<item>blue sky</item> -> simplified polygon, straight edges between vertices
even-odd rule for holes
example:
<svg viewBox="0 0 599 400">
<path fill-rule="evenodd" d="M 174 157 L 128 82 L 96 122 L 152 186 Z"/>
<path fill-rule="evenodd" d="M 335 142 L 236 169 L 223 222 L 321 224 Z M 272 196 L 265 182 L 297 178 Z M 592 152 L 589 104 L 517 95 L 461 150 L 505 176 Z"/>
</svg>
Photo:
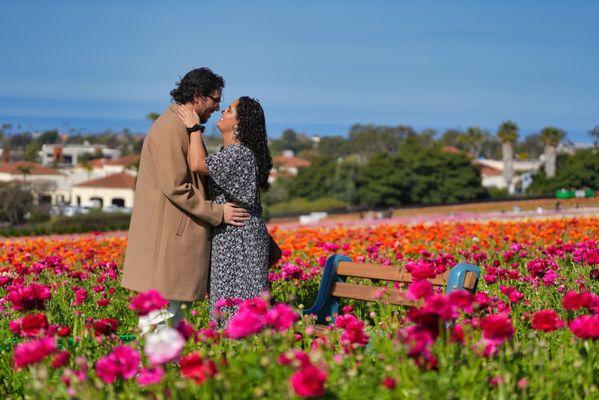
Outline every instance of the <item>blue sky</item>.
<svg viewBox="0 0 599 400">
<path fill-rule="evenodd" d="M 273 130 L 288 126 L 320 134 L 340 133 L 353 123 L 408 124 L 420 129 L 428 127 L 439 129 L 475 125 L 494 130 L 505 119 L 515 120 L 527 134 L 552 123 L 567 130 L 574 141 L 590 141 L 585 132 L 599 124 L 599 1 L 358 1 L 247 2 L 225 1 L 51 1 L 0 1 L 0 115 L 34 119 L 44 117 L 80 120 L 86 118 L 141 121 L 149 111 L 161 111 L 169 102 L 168 94 L 179 77 L 195 66 L 209 66 L 227 79 L 226 100 L 248 94 L 261 100 Z"/>
</svg>

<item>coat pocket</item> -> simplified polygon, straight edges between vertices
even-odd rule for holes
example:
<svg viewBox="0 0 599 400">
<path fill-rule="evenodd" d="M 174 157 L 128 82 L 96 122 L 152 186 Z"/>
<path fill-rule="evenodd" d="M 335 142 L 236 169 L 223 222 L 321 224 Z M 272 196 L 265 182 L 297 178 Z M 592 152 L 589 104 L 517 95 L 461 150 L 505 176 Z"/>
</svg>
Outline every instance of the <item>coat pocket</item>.
<svg viewBox="0 0 599 400">
<path fill-rule="evenodd" d="M 189 220 L 189 218 L 186 214 L 182 213 L 181 214 L 177 228 L 176 232 L 177 236 L 183 237 Z"/>
</svg>

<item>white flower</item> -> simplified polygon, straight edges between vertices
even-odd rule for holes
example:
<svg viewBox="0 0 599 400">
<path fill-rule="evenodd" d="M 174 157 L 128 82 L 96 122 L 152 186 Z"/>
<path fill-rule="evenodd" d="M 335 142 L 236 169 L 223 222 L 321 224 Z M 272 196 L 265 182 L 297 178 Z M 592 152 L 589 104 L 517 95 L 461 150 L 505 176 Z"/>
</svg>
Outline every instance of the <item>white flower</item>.
<svg viewBox="0 0 599 400">
<path fill-rule="evenodd" d="M 185 345 L 185 339 L 177 330 L 169 327 L 165 327 L 155 332 L 151 333 L 146 336 L 144 351 L 149 360 L 153 364 L 162 364 L 173 360 L 177 358 Z"/>
</svg>

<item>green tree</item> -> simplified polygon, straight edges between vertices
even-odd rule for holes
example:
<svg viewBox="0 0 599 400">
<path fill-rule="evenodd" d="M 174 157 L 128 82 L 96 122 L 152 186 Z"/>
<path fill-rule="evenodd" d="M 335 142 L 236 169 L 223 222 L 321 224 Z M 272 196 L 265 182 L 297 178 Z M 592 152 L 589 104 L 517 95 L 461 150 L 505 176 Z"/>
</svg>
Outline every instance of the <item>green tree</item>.
<svg viewBox="0 0 599 400">
<path fill-rule="evenodd" d="M 146 115 L 146 118 L 153 122 L 157 120 L 160 116 L 160 114 L 155 112 L 151 112 Z"/>
<path fill-rule="evenodd" d="M 399 157 L 391 155 L 387 153 L 380 153 L 371 157 L 358 178 L 358 193 L 361 204 L 371 207 L 380 207 L 397 206 L 401 204 L 407 204 L 410 200 L 410 192 L 411 180 L 405 165 Z"/>
<path fill-rule="evenodd" d="M 37 139 L 37 141 L 41 144 L 53 144 L 58 142 L 59 138 L 59 134 L 57 130 L 47 130 L 49 131 L 44 131 Z"/>
<path fill-rule="evenodd" d="M 25 220 L 25 215 L 30 211 L 33 206 L 33 196 L 30 190 L 27 189 L 16 182 L 0 183 L 0 220 L 9 222 L 12 225 L 22 224 Z"/>
<path fill-rule="evenodd" d="M 299 197 L 313 200 L 330 195 L 329 192 L 335 178 L 336 168 L 336 159 L 329 157 L 319 157 L 312 160 L 311 167 L 300 169 L 298 175 L 291 180 L 290 187 L 290 197 Z"/>
<path fill-rule="evenodd" d="M 593 139 L 595 146 L 599 146 L 599 125 L 597 126 L 596 126 L 591 130 L 588 133 Z"/>
<path fill-rule="evenodd" d="M 564 154 L 560 154 L 557 158 L 557 164 L 556 175 L 552 178 L 548 178 L 543 172 L 539 172 L 533 176 L 533 182 L 528 190 L 531 194 L 540 195 L 554 195 L 556 190 L 564 188 L 591 188 L 599 191 L 599 150 L 598 148 L 579 150 L 574 155 Z"/>
</svg>

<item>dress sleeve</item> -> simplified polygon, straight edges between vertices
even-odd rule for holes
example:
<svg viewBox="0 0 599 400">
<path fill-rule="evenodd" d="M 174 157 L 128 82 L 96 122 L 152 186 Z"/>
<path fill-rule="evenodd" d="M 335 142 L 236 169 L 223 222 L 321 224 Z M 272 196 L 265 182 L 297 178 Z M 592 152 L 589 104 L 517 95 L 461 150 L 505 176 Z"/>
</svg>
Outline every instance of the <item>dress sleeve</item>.
<svg viewBox="0 0 599 400">
<path fill-rule="evenodd" d="M 210 177 L 223 191 L 227 200 L 233 201 L 245 207 L 253 205 L 256 201 L 256 162 L 250 149 L 240 145 L 232 145 L 226 147 L 218 153 L 211 154 L 206 157 L 206 163 Z"/>
</svg>

